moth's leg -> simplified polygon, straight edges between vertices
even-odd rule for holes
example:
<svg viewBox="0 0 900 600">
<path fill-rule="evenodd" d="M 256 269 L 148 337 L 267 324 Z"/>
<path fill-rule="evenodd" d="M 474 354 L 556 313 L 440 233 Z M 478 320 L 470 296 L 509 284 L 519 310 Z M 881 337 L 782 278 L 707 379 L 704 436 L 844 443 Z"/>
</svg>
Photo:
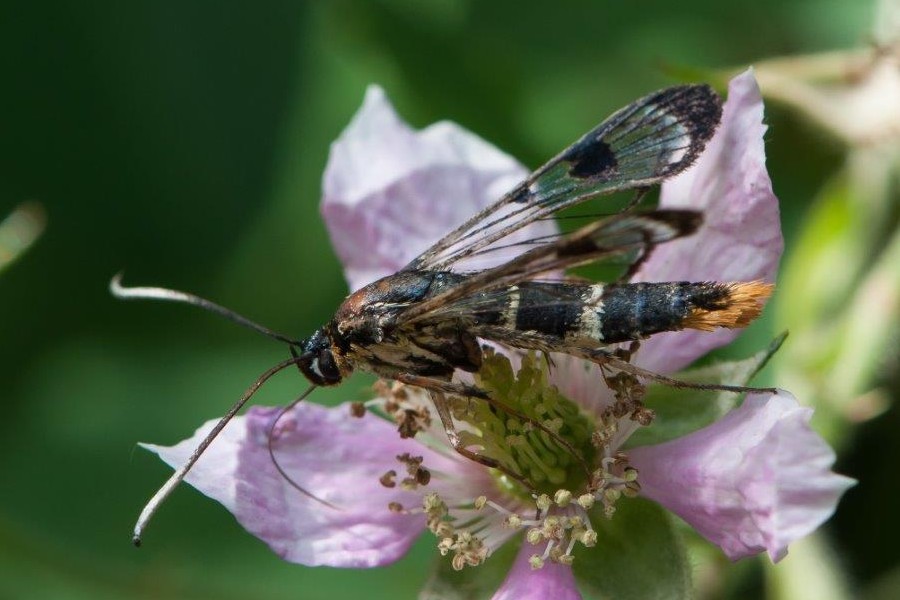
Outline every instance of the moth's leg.
<svg viewBox="0 0 900 600">
<path fill-rule="evenodd" d="M 614 356 L 630 363 L 631 359 L 640 347 L 640 341 L 635 340 L 630 342 L 628 346 L 616 348 L 612 353 Z"/>
<path fill-rule="evenodd" d="M 573 354 L 591 361 L 601 366 L 608 366 L 633 375 L 642 379 L 654 381 L 673 387 L 699 390 L 716 391 L 724 391 L 736 393 L 778 393 L 776 388 L 758 388 L 746 386 L 689 382 L 673 378 L 641 368 L 626 361 L 605 350 L 591 349 L 581 349 Z"/>
<path fill-rule="evenodd" d="M 467 397 L 472 397 L 489 400 L 490 396 L 486 391 L 481 389 L 476 386 L 458 383 L 436 378 L 417 375 L 410 373 L 391 373 L 390 378 L 405 384 L 425 389 L 434 392 L 434 391 Z"/>
<path fill-rule="evenodd" d="M 620 346 L 609 352 L 610 356 L 617 358 L 625 362 L 630 363 L 632 357 L 640 347 L 640 341 L 631 341 L 627 347 Z M 612 390 L 618 389 L 611 378 L 615 377 L 614 368 L 605 363 L 596 362 L 600 368 L 600 372 L 608 388 Z"/>
<path fill-rule="evenodd" d="M 522 413 L 493 398 L 485 391 L 475 386 L 450 382 L 444 380 L 429 378 L 408 373 L 392 374 L 394 379 L 403 383 L 428 390 L 433 393 L 438 392 L 455 395 L 482 399 L 497 409 L 519 420 L 530 424 L 537 429 L 545 433 L 574 457 L 580 464 L 587 475 L 591 476 L 591 468 L 577 450 L 567 441 L 549 429 L 537 420 Z M 447 424 L 442 416 L 442 422 L 446 428 Z"/>
</svg>

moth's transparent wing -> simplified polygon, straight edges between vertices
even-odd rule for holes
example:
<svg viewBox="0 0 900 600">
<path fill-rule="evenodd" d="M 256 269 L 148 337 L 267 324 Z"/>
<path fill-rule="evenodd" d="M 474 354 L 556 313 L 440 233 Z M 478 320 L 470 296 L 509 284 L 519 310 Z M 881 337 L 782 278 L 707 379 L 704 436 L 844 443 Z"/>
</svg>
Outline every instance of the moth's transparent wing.
<svg viewBox="0 0 900 600">
<path fill-rule="evenodd" d="M 514 234 L 523 227 L 590 198 L 619 191 L 647 187 L 682 172 L 695 161 L 713 134 L 721 116 L 721 100 L 711 87 L 704 85 L 683 85 L 658 91 L 638 100 L 617 112 L 536 171 L 502 198 L 475 215 L 412 261 L 404 270 L 477 270 L 477 260 L 490 253 L 505 252 L 514 255 L 522 252 L 522 247 L 550 242 L 552 238 L 519 240 Z"/>
</svg>

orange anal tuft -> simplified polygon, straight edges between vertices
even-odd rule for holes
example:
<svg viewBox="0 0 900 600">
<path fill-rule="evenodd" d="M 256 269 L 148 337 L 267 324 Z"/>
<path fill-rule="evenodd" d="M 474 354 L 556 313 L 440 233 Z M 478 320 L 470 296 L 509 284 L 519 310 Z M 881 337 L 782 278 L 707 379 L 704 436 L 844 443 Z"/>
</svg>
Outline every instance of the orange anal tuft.
<svg viewBox="0 0 900 600">
<path fill-rule="evenodd" d="M 728 291 L 728 296 L 722 302 L 721 307 L 711 309 L 698 307 L 683 321 L 682 327 L 706 331 L 712 331 L 719 327 L 730 328 L 742 328 L 748 325 L 761 314 L 765 302 L 771 295 L 774 289 L 774 284 L 758 281 L 751 282 L 737 282 L 724 284 Z"/>
</svg>

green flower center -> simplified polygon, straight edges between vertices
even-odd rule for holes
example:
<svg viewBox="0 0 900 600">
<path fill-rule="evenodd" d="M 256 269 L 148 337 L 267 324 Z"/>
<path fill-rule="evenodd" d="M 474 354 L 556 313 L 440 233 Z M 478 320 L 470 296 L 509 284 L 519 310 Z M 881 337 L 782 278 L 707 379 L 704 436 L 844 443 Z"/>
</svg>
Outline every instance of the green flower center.
<svg viewBox="0 0 900 600">
<path fill-rule="evenodd" d="M 549 368 L 543 357 L 530 353 L 524 356 L 518 373 L 514 372 L 508 357 L 487 350 L 481 370 L 475 376 L 477 386 L 489 392 L 495 402 L 458 400 L 454 406 L 455 418 L 472 426 L 474 430 L 460 431 L 461 441 L 468 446 L 482 446 L 480 453 L 495 460 L 507 470 L 520 476 L 529 487 L 513 480 L 498 469 L 493 471 L 500 485 L 509 492 L 527 499 L 534 491 L 552 496 L 561 489 L 577 492 L 587 489 L 591 474 L 597 466 L 597 449 L 591 444 L 591 437 L 597 426 L 576 404 L 561 394 L 549 381 Z M 500 403 L 509 410 L 499 408 Z"/>
</svg>

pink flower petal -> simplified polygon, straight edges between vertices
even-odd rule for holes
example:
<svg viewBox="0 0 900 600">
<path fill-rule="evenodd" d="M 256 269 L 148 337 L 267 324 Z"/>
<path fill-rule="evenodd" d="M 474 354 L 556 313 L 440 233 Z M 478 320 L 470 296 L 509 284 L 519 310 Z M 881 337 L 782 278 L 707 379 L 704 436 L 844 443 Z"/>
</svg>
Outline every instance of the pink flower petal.
<svg viewBox="0 0 900 600">
<path fill-rule="evenodd" d="M 500 197 L 526 176 L 527 172 L 517 161 L 454 123 L 440 122 L 417 132 L 401 121 L 379 87 L 370 86 L 362 107 L 337 141 L 333 143 L 323 181 L 322 211 L 334 246 L 343 265 L 350 289 L 354 290 L 381 277 L 394 273 L 448 232 Z M 531 226 L 503 243 L 556 233 L 555 223 L 545 221 Z M 479 269 L 508 260 L 509 254 L 497 253 L 477 263 Z"/>
<path fill-rule="evenodd" d="M 763 108 L 762 98 L 752 72 L 748 70 L 731 81 L 719 129 L 695 165 L 683 174 L 662 184 L 661 206 L 672 208 L 694 208 L 704 211 L 704 225 L 696 235 L 660 246 L 638 272 L 635 281 L 674 281 L 678 280 L 747 281 L 757 280 L 774 281 L 783 247 L 777 199 L 765 166 Z M 694 331 L 659 334 L 644 342 L 637 360 L 638 364 L 654 371 L 667 373 L 679 370 L 714 348 L 728 344 L 740 331 L 723 329 L 713 333 Z"/>
<path fill-rule="evenodd" d="M 578 404 L 585 413 L 599 419 L 604 410 L 610 405 L 614 398 L 612 393 L 604 381 L 602 372 L 599 366 L 594 363 L 568 355 L 556 353 L 551 355 L 552 365 L 550 372 L 550 382 L 567 398 Z"/>
<path fill-rule="evenodd" d="M 268 431 L 279 409 L 254 407 L 243 417 L 234 418 L 191 470 L 186 480 L 203 493 L 222 503 L 248 531 L 260 538 L 286 560 L 312 566 L 371 567 L 390 563 L 401 557 L 425 527 L 422 515 L 401 515 L 388 510 L 388 502 L 399 502 L 407 507 L 420 507 L 422 492 L 404 492 L 398 486 L 389 490 L 379 483 L 379 476 L 392 469 L 403 472 L 395 456 L 406 452 L 425 456 L 425 466 L 453 469 L 452 463 L 411 440 L 401 440 L 393 425 L 371 414 L 359 419 L 350 417 L 347 407 L 327 408 L 312 404 L 302 404 L 279 420 L 274 447 L 278 462 L 293 480 L 317 497 L 338 507 L 334 510 L 301 494 L 276 469 L 267 450 Z M 170 447 L 144 445 L 173 467 L 181 466 L 215 421 L 204 424 L 193 437 Z"/>
<path fill-rule="evenodd" d="M 529 563 L 529 558 L 536 553 L 537 546 L 523 542 L 512 568 L 501 586 L 495 594 L 492 600 L 542 600 L 546 599 L 561 600 L 579 600 L 583 597 L 578 591 L 571 567 L 558 564 L 548 560 L 541 569 L 532 569 Z"/>
<path fill-rule="evenodd" d="M 831 516 L 841 496 L 856 481 L 830 471 L 835 455 L 825 441 L 808 426 L 813 409 L 800 407 L 788 392 L 781 391 L 776 395 L 751 394 L 742 405 L 712 425 L 681 438 L 658 445 L 636 448 L 628 452 L 631 462 L 638 470 L 643 495 L 656 501 L 681 517 L 705 537 L 722 548 L 728 557 L 733 560 L 766 551 L 774 562 L 784 557 L 789 543 L 810 533 Z"/>
</svg>

